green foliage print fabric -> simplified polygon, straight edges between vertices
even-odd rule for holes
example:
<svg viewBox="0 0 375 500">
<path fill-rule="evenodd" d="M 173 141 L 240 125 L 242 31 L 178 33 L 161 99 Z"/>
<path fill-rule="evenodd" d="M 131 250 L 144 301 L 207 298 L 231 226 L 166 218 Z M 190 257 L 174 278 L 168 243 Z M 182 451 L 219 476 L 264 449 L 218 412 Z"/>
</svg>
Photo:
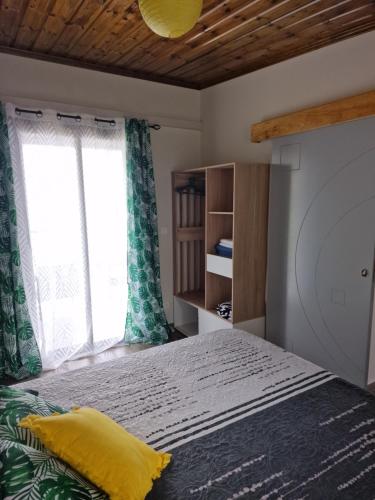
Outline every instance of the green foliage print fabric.
<svg viewBox="0 0 375 500">
<path fill-rule="evenodd" d="M 0 379 L 6 375 L 19 379 L 39 374 L 42 368 L 40 354 L 35 338 L 28 311 L 20 264 L 20 255 L 17 236 L 17 219 L 14 194 L 13 177 L 11 162 L 5 111 L 0 102 Z"/>
<path fill-rule="evenodd" d="M 156 200 L 149 127 L 147 122 L 134 119 L 126 120 L 127 174 L 128 226 L 128 309 L 126 321 L 125 343 L 134 343 L 161 344 L 168 340 L 169 329 L 163 306 L 160 282 L 160 268 Z"/>
<path fill-rule="evenodd" d="M 17 389 L 0 386 L 0 498 L 4 500 L 56 500 L 108 500 L 108 496 L 85 479 L 46 449 L 37 437 L 28 429 L 18 428 L 18 422 L 24 417 L 30 414 L 35 414 L 47 416 L 55 412 L 62 413 L 67 411 L 58 406 L 47 402 L 40 398 Z"/>
</svg>

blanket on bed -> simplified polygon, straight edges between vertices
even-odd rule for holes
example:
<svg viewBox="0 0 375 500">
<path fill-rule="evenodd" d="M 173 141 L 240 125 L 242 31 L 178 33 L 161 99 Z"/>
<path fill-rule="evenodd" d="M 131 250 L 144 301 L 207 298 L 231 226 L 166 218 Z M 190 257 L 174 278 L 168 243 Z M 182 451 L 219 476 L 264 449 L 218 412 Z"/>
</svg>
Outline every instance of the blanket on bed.
<svg viewBox="0 0 375 500">
<path fill-rule="evenodd" d="M 149 497 L 153 499 L 283 499 L 375 499 L 375 398 L 366 392 L 352 386 L 319 367 L 252 335 L 236 330 L 227 330 L 199 336 L 58 376 L 47 377 L 18 385 L 39 390 L 40 395 L 65 407 L 76 405 L 93 407 L 102 411 L 155 448 L 173 452 L 173 460 L 161 479 L 157 481 Z"/>
</svg>

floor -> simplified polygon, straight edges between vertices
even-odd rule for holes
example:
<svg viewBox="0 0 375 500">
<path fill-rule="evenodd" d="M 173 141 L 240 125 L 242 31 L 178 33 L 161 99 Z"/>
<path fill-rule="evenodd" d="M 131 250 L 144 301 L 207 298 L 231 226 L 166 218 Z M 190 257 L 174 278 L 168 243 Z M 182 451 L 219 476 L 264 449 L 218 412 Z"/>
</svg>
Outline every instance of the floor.
<svg viewBox="0 0 375 500">
<path fill-rule="evenodd" d="M 93 356 L 85 357 L 75 360 L 65 362 L 58 368 L 54 370 L 50 370 L 42 373 L 39 377 L 47 377 L 52 375 L 64 373 L 111 360 L 116 359 L 147 349 L 153 348 L 155 346 L 144 344 L 135 344 L 127 346 L 122 345 L 113 347 L 99 354 Z M 172 342 L 186 338 L 184 335 L 176 330 L 175 330 L 169 334 L 169 342 Z"/>
<path fill-rule="evenodd" d="M 39 377 L 47 377 L 52 375 L 64 373 L 100 363 L 117 359 L 130 354 L 154 347 L 151 345 L 135 344 L 130 346 L 117 346 L 109 349 L 99 354 L 93 356 L 85 357 L 75 360 L 64 362 L 58 369 L 43 372 Z"/>
<path fill-rule="evenodd" d="M 111 360 L 116 359 L 147 349 L 155 347 L 151 345 L 135 344 L 134 345 L 126 346 L 122 345 L 114 347 L 94 356 L 85 357 L 75 360 L 65 362 L 58 369 L 43 372 L 39 377 L 46 377 L 58 374 L 64 373 Z M 172 342 L 186 338 L 182 333 L 174 329 L 169 335 L 169 342 Z M 6 377 L 0 380 L 0 385 L 12 385 L 19 382 L 10 377 Z M 22 382 L 36 378 L 34 377 L 29 377 L 31 378 L 22 380 Z"/>
</svg>

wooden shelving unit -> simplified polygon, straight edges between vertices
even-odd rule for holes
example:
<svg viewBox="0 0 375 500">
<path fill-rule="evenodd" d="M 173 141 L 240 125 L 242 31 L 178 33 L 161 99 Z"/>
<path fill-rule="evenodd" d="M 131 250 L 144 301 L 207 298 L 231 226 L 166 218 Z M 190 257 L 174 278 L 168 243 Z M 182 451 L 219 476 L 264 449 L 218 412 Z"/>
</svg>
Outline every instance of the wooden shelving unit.
<svg viewBox="0 0 375 500">
<path fill-rule="evenodd" d="M 268 165 L 245 165 L 231 163 L 173 173 L 174 274 L 174 292 L 176 301 L 175 314 L 175 326 L 181 330 L 200 333 L 213 329 L 226 328 L 254 321 L 265 316 L 265 298 L 269 171 Z M 233 239 L 233 254 L 232 259 L 216 256 L 215 247 L 221 238 Z M 224 320 L 217 315 L 215 308 L 219 303 L 232 301 L 232 321 Z"/>
</svg>

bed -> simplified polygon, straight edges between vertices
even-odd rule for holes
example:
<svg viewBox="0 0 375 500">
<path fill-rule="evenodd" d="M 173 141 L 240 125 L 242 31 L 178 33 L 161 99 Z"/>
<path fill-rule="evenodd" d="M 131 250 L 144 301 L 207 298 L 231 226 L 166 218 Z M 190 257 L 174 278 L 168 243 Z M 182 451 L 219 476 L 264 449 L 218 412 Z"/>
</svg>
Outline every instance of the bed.
<svg viewBox="0 0 375 500">
<path fill-rule="evenodd" d="M 317 366 L 250 334 L 237 330 L 223 330 L 176 342 L 119 359 L 56 376 L 47 377 L 17 385 L 38 390 L 41 396 L 64 407 L 89 406 L 99 409 L 155 448 L 171 451 L 173 460 L 147 498 L 152 499 L 263 499 L 375 499 L 375 397 L 355 387 Z"/>
</svg>

